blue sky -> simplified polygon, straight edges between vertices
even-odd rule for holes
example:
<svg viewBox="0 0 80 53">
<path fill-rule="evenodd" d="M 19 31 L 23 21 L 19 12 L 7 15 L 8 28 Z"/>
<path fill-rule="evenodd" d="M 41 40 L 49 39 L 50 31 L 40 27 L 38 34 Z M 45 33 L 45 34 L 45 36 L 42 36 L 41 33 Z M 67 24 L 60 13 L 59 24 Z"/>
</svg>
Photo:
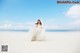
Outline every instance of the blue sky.
<svg viewBox="0 0 80 53">
<path fill-rule="evenodd" d="M 70 16 L 66 16 L 67 13 L 72 6 L 77 5 L 75 4 L 59 4 L 55 3 L 58 1 L 54 0 L 0 0 L 0 27 L 1 25 L 0 29 L 1 27 L 2 29 L 4 25 L 5 27 L 4 28 L 10 28 L 10 27 L 13 28 L 15 27 L 16 29 L 19 23 L 20 27 L 21 26 L 25 25 L 24 26 L 23 28 L 27 28 L 26 24 L 27 25 L 33 26 L 30 24 L 35 24 L 35 23 L 37 19 L 41 19 L 43 23 L 43 26 L 44 24 L 45 28 L 56 29 L 63 29 L 61 28 L 67 29 L 71 29 L 72 27 L 70 26 L 66 26 L 69 22 L 70 22 L 70 23 L 75 21 L 80 19 L 78 18 L 79 19 L 70 18 Z M 75 28 L 79 28 L 79 26 L 74 26 L 73 25 L 73 30 Z M 16 24 L 16 26 L 12 27 L 12 26 Z M 9 24 L 10 26 L 11 27 L 8 26 Z M 64 24 L 65 26 L 63 26 Z"/>
</svg>

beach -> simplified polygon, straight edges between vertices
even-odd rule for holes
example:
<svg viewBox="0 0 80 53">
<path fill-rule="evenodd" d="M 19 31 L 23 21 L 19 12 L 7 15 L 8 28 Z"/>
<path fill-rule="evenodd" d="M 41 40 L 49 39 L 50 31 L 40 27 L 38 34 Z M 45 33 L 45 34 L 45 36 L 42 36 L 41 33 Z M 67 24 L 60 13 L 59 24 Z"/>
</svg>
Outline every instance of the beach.
<svg viewBox="0 0 80 53">
<path fill-rule="evenodd" d="M 80 31 L 66 32 L 46 32 L 45 34 L 46 40 L 44 41 L 30 41 L 31 39 L 29 35 L 29 32 L 22 32 L 8 31 L 0 31 L 0 49 L 1 51 L 1 45 L 8 45 L 8 52 L 2 52 L 0 51 L 0 53 L 80 53 Z"/>
</svg>

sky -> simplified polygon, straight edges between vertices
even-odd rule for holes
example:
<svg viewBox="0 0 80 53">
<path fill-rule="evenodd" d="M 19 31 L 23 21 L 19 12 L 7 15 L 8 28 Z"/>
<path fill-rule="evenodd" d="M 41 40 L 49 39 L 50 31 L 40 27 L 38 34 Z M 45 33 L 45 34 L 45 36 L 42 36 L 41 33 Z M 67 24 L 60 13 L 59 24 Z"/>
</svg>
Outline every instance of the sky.
<svg viewBox="0 0 80 53">
<path fill-rule="evenodd" d="M 80 4 L 57 4 L 57 0 L 0 0 L 0 29 L 29 29 L 29 28 L 34 26 L 38 18 L 39 19 L 42 21 L 43 25 L 44 28 L 47 29 L 80 29 Z M 75 1 L 79 1 L 80 2 L 79 0 L 75 0 Z"/>
</svg>

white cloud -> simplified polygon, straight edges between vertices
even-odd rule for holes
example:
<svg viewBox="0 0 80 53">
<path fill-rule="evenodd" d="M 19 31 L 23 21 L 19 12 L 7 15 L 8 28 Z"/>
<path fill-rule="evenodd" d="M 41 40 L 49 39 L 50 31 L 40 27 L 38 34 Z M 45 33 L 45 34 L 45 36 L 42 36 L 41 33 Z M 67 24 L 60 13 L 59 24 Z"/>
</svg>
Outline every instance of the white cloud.
<svg viewBox="0 0 80 53">
<path fill-rule="evenodd" d="M 67 11 L 66 15 L 70 18 L 72 18 L 71 21 L 71 22 L 68 23 L 63 26 L 70 29 L 74 28 L 72 29 L 80 29 L 80 5 L 74 5 Z M 72 21 L 73 19 L 75 21 Z"/>
<path fill-rule="evenodd" d="M 12 24 L 11 24 L 3 23 L 5 24 L 1 24 L 0 27 L 2 29 L 7 29 L 12 27 Z"/>
<path fill-rule="evenodd" d="M 80 26 L 80 19 L 78 20 L 76 20 L 68 24 L 70 26 L 76 26 L 74 27 L 79 26 Z"/>
<path fill-rule="evenodd" d="M 78 20 L 77 18 L 77 20 L 69 22 L 63 25 L 62 28 L 67 29 L 79 30 L 80 30 L 80 19 Z"/>
<path fill-rule="evenodd" d="M 33 27 L 32 23 L 28 22 L 22 23 L 17 23 L 9 21 L 5 21 L 2 23 L 0 23 L 0 29 L 11 29 L 16 30 L 16 29 L 20 30 L 25 29 L 25 30 L 30 28 Z"/>
<path fill-rule="evenodd" d="M 46 29 L 60 29 L 60 26 L 53 24 L 45 24 L 44 27 Z"/>
<path fill-rule="evenodd" d="M 80 18 L 80 5 L 75 5 L 71 7 L 68 11 L 66 15 L 71 18 Z"/>
</svg>

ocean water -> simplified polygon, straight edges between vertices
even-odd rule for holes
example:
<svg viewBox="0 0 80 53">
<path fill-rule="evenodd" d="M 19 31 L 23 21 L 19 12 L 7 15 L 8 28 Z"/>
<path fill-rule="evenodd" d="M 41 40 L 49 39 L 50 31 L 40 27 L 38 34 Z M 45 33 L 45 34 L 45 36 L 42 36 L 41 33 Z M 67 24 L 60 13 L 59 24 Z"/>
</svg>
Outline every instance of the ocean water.
<svg viewBox="0 0 80 53">
<path fill-rule="evenodd" d="M 80 31 L 80 30 L 44 30 L 47 32 L 71 32 L 76 31 L 74 32 L 79 31 Z M 15 32 L 13 31 L 18 32 L 29 32 L 29 30 L 0 30 L 1 31 L 10 31 Z"/>
</svg>

